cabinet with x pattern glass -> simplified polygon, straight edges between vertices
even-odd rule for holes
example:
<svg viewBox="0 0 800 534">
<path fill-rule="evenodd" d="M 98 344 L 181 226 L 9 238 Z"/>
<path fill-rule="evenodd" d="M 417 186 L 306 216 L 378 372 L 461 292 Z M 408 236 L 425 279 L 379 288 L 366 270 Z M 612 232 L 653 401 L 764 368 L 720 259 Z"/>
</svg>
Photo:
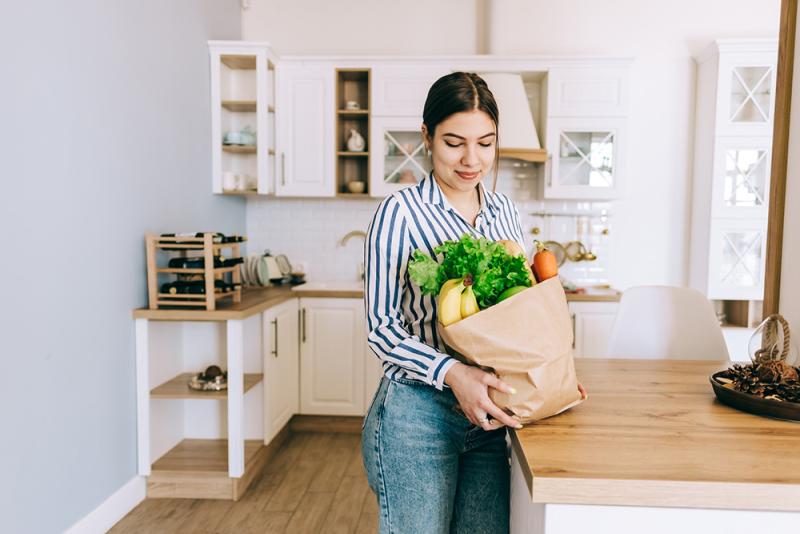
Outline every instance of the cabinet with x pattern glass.
<svg viewBox="0 0 800 534">
<path fill-rule="evenodd" d="M 757 302 L 763 299 L 768 205 L 777 51 L 777 41 L 762 39 L 732 40 L 717 40 L 698 60 L 695 148 L 690 267 L 690 284 L 705 293 L 710 299 L 720 301 L 720 313 L 727 313 L 723 321 L 730 322 L 732 316 L 743 315 L 734 323 L 740 326 L 753 327 L 761 313 L 733 314 L 728 301 L 738 301 L 742 308 L 753 309 L 747 301 Z"/>
</svg>

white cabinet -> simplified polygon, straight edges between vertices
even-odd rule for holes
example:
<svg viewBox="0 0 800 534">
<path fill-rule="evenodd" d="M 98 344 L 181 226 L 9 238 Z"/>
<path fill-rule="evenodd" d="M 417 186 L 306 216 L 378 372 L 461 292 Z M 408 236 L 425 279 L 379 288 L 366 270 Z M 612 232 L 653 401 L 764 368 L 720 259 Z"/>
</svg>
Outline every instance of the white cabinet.
<svg viewBox="0 0 800 534">
<path fill-rule="evenodd" d="M 277 167 L 276 194 L 282 196 L 331 197 L 335 195 L 334 178 L 335 159 L 334 132 L 334 87 L 335 73 L 332 65 L 324 63 L 288 62 L 279 63 L 277 70 L 278 88 L 277 117 Z"/>
<path fill-rule="evenodd" d="M 299 319 L 297 299 L 292 299 L 264 312 L 262 333 L 264 366 L 264 441 L 267 445 L 289 421 L 294 414 L 299 410 Z"/>
<path fill-rule="evenodd" d="M 372 116 L 419 117 L 421 122 L 424 104 L 431 85 L 440 77 L 448 73 L 446 68 L 420 65 L 389 65 L 385 66 L 377 66 L 373 69 L 372 106 Z"/>
<path fill-rule="evenodd" d="M 301 321 L 300 328 L 300 414 L 337 415 L 362 415 L 364 411 L 364 367 L 366 347 L 363 299 L 341 298 L 300 298 Z"/>
<path fill-rule="evenodd" d="M 709 237 L 707 295 L 709 299 L 754 300 L 761 300 L 764 293 L 764 276 L 766 256 L 766 245 L 767 223 L 766 219 L 756 219 L 717 219 L 713 221 Z"/>
<path fill-rule="evenodd" d="M 610 64 L 605 65 L 563 66 L 551 68 L 547 76 L 547 109 L 545 145 L 549 153 L 542 183 L 542 197 L 548 199 L 603 200 L 620 198 L 624 181 L 629 105 L 629 66 Z"/>
<path fill-rule="evenodd" d="M 690 265 L 690 285 L 714 300 L 759 300 L 763 299 L 768 199 L 769 192 L 777 41 L 765 39 L 718 40 L 698 60 L 698 78 L 696 113 Z"/>
<path fill-rule="evenodd" d="M 716 131 L 717 135 L 772 136 L 775 99 L 777 57 L 775 41 L 766 40 L 736 41 L 721 40 L 717 43 L 719 52 L 718 58 L 718 86 L 716 108 Z"/>
<path fill-rule="evenodd" d="M 573 319 L 574 341 L 574 357 L 591 358 L 603 358 L 613 356 L 608 354 L 608 347 L 611 330 L 614 322 L 618 306 L 618 302 L 569 302 L 568 306 Z"/>
<path fill-rule="evenodd" d="M 212 190 L 219 194 L 272 193 L 274 184 L 276 128 L 275 121 L 275 73 L 276 55 L 267 47 L 259 43 L 212 41 L 209 45 L 210 59 Z"/>
<path fill-rule="evenodd" d="M 603 66 L 605 67 L 558 67 L 548 70 L 548 116 L 555 117 L 624 117 L 628 115 L 629 99 L 629 71 L 627 67 Z"/>
<path fill-rule="evenodd" d="M 421 131 L 422 117 L 373 117 L 372 122 L 371 145 L 373 152 L 371 159 L 370 178 L 370 191 L 373 196 L 384 197 L 400 189 L 417 183 L 431 171 L 430 159 L 425 148 Z"/>
<path fill-rule="evenodd" d="M 544 198 L 591 199 L 611 199 L 620 196 L 622 178 L 624 167 L 622 160 L 627 133 L 627 119 L 599 117 L 601 118 L 549 118 L 548 123 L 547 145 L 551 151 L 544 184 Z"/>
<path fill-rule="evenodd" d="M 712 218 L 735 218 L 746 217 L 766 220 L 767 215 L 771 165 L 771 136 L 766 136 L 717 136 L 714 151 L 714 170 L 711 181 L 711 200 Z"/>
</svg>

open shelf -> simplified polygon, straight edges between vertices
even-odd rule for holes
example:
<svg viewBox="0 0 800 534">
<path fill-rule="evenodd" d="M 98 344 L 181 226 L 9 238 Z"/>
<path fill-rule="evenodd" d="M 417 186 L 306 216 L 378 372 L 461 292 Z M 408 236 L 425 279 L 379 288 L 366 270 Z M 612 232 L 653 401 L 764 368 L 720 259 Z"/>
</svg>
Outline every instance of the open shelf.
<svg viewBox="0 0 800 534">
<path fill-rule="evenodd" d="M 257 154 L 257 147 L 253 145 L 254 146 L 232 145 L 223 145 L 222 149 L 224 152 L 240 154 Z"/>
<path fill-rule="evenodd" d="M 357 199 L 369 199 L 372 197 L 367 193 L 357 193 L 341 192 L 336 193 L 336 197 L 344 198 Z"/>
<path fill-rule="evenodd" d="M 197 391 L 189 388 L 187 384 L 194 375 L 194 373 L 181 373 L 172 379 L 162 384 L 151 390 L 150 395 L 151 399 L 226 399 L 228 395 L 228 391 Z M 244 373 L 244 391 L 245 393 L 254 387 L 264 379 L 262 373 Z"/>
<path fill-rule="evenodd" d="M 235 112 L 256 112 L 257 108 L 257 104 L 255 100 L 223 100 L 220 105 L 225 109 Z"/>
<path fill-rule="evenodd" d="M 222 55 L 220 59 L 223 64 L 232 69 L 241 70 L 256 70 L 256 55 Z"/>
<path fill-rule="evenodd" d="M 224 439 L 184 439 L 151 465 L 151 473 L 147 480 L 147 498 L 181 498 L 238 500 L 258 473 L 262 470 L 266 462 L 284 440 L 276 439 L 266 447 L 261 440 L 245 440 L 244 447 L 244 472 L 242 478 L 229 478 L 228 473 L 228 441 Z"/>
<path fill-rule="evenodd" d="M 156 273 L 185 274 L 205 274 L 205 269 L 201 268 L 156 268 Z M 219 267 L 212 269 L 216 273 L 230 273 L 240 268 L 239 264 L 229 267 Z"/>
<path fill-rule="evenodd" d="M 337 197 L 361 198 L 369 196 L 369 172 L 370 114 L 371 70 L 362 68 L 336 69 L 336 189 Z M 359 133 L 365 142 L 364 150 L 359 152 L 349 150 L 347 142 L 353 130 Z M 364 182 L 364 194 L 350 194 L 348 187 L 349 182 Z M 358 109 L 348 109 L 348 106 L 356 106 Z"/>
</svg>

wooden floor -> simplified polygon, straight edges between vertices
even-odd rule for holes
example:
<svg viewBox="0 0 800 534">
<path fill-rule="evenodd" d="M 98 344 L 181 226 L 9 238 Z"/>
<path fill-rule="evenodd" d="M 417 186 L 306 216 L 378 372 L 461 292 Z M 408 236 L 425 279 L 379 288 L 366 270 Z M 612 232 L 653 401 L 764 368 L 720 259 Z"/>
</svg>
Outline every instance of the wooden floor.
<svg viewBox="0 0 800 534">
<path fill-rule="evenodd" d="M 371 534 L 377 532 L 377 506 L 375 497 L 368 486 L 360 454 L 360 433 L 295 433 L 269 462 L 262 474 L 257 477 L 245 495 L 238 502 L 210 500 L 172 499 L 146 499 L 112 528 L 111 534 L 136 533 L 248 534 L 285 533 L 299 534 L 312 533 L 348 533 Z"/>
</svg>

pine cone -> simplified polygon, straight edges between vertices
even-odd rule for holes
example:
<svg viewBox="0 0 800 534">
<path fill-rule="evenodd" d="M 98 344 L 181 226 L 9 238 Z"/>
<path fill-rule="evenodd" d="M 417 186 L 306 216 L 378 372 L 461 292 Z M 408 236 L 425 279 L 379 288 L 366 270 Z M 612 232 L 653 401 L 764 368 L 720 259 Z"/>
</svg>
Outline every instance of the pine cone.
<svg viewBox="0 0 800 534">
<path fill-rule="evenodd" d="M 776 400 L 800 403 L 800 370 L 782 362 L 774 361 L 755 365 L 747 365 L 735 364 L 719 376 L 730 380 L 734 389 L 753 395 Z"/>
<path fill-rule="evenodd" d="M 763 381 L 767 383 L 784 383 L 789 380 L 798 380 L 798 373 L 796 369 L 785 361 L 766 361 L 756 366 L 755 371 L 758 377 Z"/>
</svg>

